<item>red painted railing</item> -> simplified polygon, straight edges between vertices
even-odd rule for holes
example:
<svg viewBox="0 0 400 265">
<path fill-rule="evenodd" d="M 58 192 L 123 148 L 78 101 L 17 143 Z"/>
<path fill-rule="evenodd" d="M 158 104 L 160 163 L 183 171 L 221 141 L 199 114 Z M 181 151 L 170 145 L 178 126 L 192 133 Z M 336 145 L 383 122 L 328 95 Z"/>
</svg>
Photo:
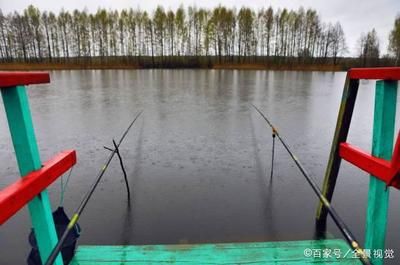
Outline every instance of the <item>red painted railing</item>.
<svg viewBox="0 0 400 265">
<path fill-rule="evenodd" d="M 386 160 L 372 156 L 364 151 L 347 143 L 341 143 L 340 146 L 339 153 L 340 157 L 372 175 L 378 178 L 383 181 L 388 185 L 393 186 L 400 189 L 400 147 L 400 134 L 399 132 L 391 162 Z"/>
<path fill-rule="evenodd" d="M 400 80 L 400 67 L 381 67 L 379 68 L 353 68 L 348 71 L 349 78 L 352 79 L 357 79 L 390 80 Z"/>
<path fill-rule="evenodd" d="M 31 200 L 40 193 L 75 164 L 76 162 L 76 152 L 73 150 L 69 150 L 60 153 L 45 163 L 41 169 L 32 172 L 0 191 L 0 226 L 23 207 Z"/>
<path fill-rule="evenodd" d="M 391 162 L 389 161 L 375 157 L 360 149 L 348 143 L 340 143 L 339 150 L 339 156 L 358 167 L 383 181 L 388 185 L 400 189 L 400 133 L 399 131 L 394 151 Z M 391 80 L 395 81 L 400 79 L 400 67 L 383 67 L 379 68 L 353 68 L 348 71 L 348 75 L 350 79 L 370 79 Z"/>
<path fill-rule="evenodd" d="M 20 85 L 26 85 L 37 84 L 48 83 L 50 82 L 50 78 L 49 73 L 45 72 L 0 72 L 0 88 L 12 87 Z"/>
</svg>

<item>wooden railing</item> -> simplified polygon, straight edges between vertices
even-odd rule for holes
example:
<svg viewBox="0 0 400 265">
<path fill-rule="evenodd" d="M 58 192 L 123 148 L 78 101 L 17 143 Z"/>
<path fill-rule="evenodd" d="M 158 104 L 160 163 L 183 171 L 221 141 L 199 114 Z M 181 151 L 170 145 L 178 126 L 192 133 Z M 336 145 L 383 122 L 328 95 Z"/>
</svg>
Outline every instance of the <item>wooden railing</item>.
<svg viewBox="0 0 400 265">
<path fill-rule="evenodd" d="M 26 89 L 26 85 L 46 83 L 50 83 L 50 77 L 48 73 L 38 72 L 0 72 L 0 88 L 13 144 L 17 160 L 18 167 L 22 178 L 0 191 L 0 223 L 1 225 L 28 203 L 33 228 L 34 230 L 42 263 L 46 260 L 58 240 L 54 223 L 49 197 L 46 188 L 59 177 L 76 163 L 76 154 L 74 150 L 65 151 L 61 153 L 42 165 L 37 144 L 32 121 Z M 61 256 L 59 255 L 54 264 L 62 265 L 63 263 Z"/>
<path fill-rule="evenodd" d="M 395 123 L 398 79 L 400 81 L 400 67 L 385 67 L 383 68 L 362 68 L 352 69 L 348 71 L 336 125 L 336 128 L 323 184 L 323 192 L 328 200 L 332 199 L 342 158 L 346 160 L 371 174 L 369 189 L 366 225 L 365 248 L 372 251 L 379 250 L 384 251 L 387 221 L 387 215 L 389 200 L 389 193 L 388 184 L 400 189 L 400 136 L 398 136 L 394 153 L 393 146 L 395 131 Z M 376 79 L 375 97 L 372 151 L 368 153 L 351 145 L 346 142 L 358 91 L 360 79 Z M 321 230 L 326 229 L 327 210 L 320 204 L 317 211 L 317 227 Z M 372 258 L 373 265 L 383 265 L 383 258 Z"/>
</svg>

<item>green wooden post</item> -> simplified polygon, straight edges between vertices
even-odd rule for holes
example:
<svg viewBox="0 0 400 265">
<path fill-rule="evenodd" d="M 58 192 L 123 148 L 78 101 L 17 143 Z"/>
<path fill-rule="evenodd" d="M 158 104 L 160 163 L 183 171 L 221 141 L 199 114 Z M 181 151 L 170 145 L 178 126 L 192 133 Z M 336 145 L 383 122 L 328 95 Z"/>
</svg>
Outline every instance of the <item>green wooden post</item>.
<svg viewBox="0 0 400 265">
<path fill-rule="evenodd" d="M 392 155 L 395 123 L 397 92 L 397 81 L 377 81 L 376 84 L 374 117 L 373 133 L 372 152 L 373 156 L 385 159 L 390 160 Z M 368 199 L 368 206 L 367 211 L 365 249 L 371 249 L 372 253 L 374 249 L 382 249 L 384 252 L 387 221 L 387 213 L 389 201 L 389 189 L 386 190 L 386 184 L 372 175 L 370 179 Z M 374 265 L 382 265 L 384 260 L 380 258 L 374 258 L 374 255 L 371 255 L 371 260 Z"/>
<path fill-rule="evenodd" d="M 40 157 L 36 141 L 26 90 L 24 86 L 13 87 L 1 89 L 9 127 L 20 173 L 22 177 L 30 172 L 41 168 L 41 164 Z M 32 200 L 28 205 L 33 227 L 36 237 L 41 258 L 43 262 L 47 259 L 51 251 L 56 244 L 58 240 L 53 220 L 51 206 L 47 190 L 45 190 Z M 54 264 L 60 265 L 64 264 L 59 254 Z"/>
</svg>

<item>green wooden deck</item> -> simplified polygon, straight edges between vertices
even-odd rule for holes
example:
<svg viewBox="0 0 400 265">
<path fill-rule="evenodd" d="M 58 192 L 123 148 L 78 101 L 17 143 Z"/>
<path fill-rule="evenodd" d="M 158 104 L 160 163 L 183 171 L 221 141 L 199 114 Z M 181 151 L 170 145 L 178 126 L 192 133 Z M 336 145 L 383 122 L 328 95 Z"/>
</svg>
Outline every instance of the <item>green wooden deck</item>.
<svg viewBox="0 0 400 265">
<path fill-rule="evenodd" d="M 330 239 L 326 240 L 295 241 L 281 242 L 234 243 L 206 244 L 180 245 L 153 245 L 131 246 L 80 246 L 77 251 L 76 255 L 70 265 L 87 265 L 91 264 L 112 265 L 118 264 L 122 265 L 153 264 L 256 264 L 274 264 L 285 265 L 318 264 L 322 265 L 326 264 L 357 265 L 362 264 L 359 260 L 354 258 L 346 242 L 339 239 Z M 321 257 L 305 257 L 304 250 L 308 248 L 321 251 Z M 323 249 L 331 250 L 331 257 L 322 257 Z M 341 258 L 337 259 L 332 253 L 336 250 L 340 250 Z M 347 257 L 343 258 L 347 252 Z"/>
</svg>

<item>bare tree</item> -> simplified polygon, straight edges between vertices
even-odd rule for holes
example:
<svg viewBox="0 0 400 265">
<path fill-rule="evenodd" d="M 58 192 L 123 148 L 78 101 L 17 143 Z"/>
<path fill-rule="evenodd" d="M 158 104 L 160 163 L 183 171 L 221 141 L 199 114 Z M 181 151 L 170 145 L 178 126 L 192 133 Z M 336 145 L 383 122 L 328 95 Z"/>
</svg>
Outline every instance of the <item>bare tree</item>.
<svg viewBox="0 0 400 265">
<path fill-rule="evenodd" d="M 391 52 L 393 54 L 396 61 L 395 62 L 396 65 L 399 65 L 400 61 L 400 15 L 398 15 L 395 20 L 394 25 L 394 27 L 390 33 L 389 40 L 389 52 Z"/>
<path fill-rule="evenodd" d="M 238 10 L 220 5 L 212 9 L 199 8 L 192 6 L 185 8 L 181 5 L 178 9 L 165 11 L 160 5 L 151 13 L 132 8 L 119 11 L 113 10 L 99 9 L 94 13 L 90 13 L 86 10 L 75 10 L 71 12 L 63 9 L 57 14 L 41 10 L 31 5 L 21 13 L 16 12 L 5 15 L 0 11 L 0 56 L 1 60 L 14 58 L 28 61 L 33 59 L 46 60 L 58 60 L 78 57 L 80 61 L 95 57 L 104 59 L 110 56 L 135 57 L 139 62 L 148 60 L 145 56 L 151 56 L 152 65 L 159 61 L 158 55 L 163 63 L 165 56 L 207 56 L 210 63 L 212 55 L 216 56 L 219 62 L 223 60 L 233 62 L 235 58 L 245 58 L 245 60 L 258 56 L 265 56 L 268 60 L 273 56 L 289 62 L 295 57 L 303 59 L 319 57 L 336 64 L 338 59 L 346 50 L 344 34 L 340 23 L 332 24 L 323 23 L 315 10 L 301 8 L 297 10 L 281 9 L 275 10 L 271 7 L 255 11 L 245 6 Z M 389 51 L 398 59 L 400 52 L 397 43 L 398 17 L 390 38 Z M 371 55 L 371 45 L 366 45 L 363 59 Z M 372 39 L 365 36 L 363 44 Z"/>
<path fill-rule="evenodd" d="M 375 60 L 379 58 L 380 51 L 379 48 L 379 41 L 375 29 L 372 29 L 371 31 L 366 34 L 362 34 L 358 42 L 359 46 L 359 55 L 362 61 L 364 67 L 365 66 L 366 66 L 374 62 L 375 62 Z"/>
</svg>

